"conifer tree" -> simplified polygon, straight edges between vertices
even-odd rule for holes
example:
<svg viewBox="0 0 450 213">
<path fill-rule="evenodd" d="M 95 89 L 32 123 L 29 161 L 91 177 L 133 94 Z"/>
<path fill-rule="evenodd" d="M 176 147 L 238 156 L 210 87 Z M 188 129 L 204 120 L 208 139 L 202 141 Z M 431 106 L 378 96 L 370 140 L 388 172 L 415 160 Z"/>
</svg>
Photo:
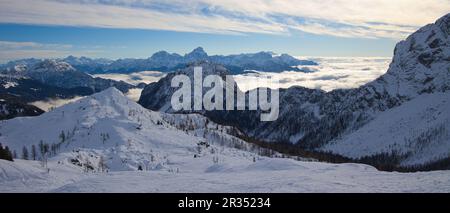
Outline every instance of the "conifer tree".
<svg viewBox="0 0 450 213">
<path fill-rule="evenodd" d="M 31 158 L 32 160 L 36 160 L 36 158 L 37 154 L 35 145 L 33 143 L 31 151 Z"/>
<path fill-rule="evenodd" d="M 25 145 L 24 147 L 23 145 L 22 154 L 22 159 L 27 160 L 28 160 L 29 155 L 28 150 Z"/>
<path fill-rule="evenodd" d="M 18 157 L 16 150 L 13 150 L 12 157 L 12 159 L 17 159 Z"/>
<path fill-rule="evenodd" d="M 0 159 L 5 159 L 4 149 L 3 148 L 2 144 L 0 142 Z"/>
<path fill-rule="evenodd" d="M 13 161 L 13 155 L 10 150 L 8 146 L 5 146 L 4 149 L 4 159 L 6 160 Z"/>
</svg>

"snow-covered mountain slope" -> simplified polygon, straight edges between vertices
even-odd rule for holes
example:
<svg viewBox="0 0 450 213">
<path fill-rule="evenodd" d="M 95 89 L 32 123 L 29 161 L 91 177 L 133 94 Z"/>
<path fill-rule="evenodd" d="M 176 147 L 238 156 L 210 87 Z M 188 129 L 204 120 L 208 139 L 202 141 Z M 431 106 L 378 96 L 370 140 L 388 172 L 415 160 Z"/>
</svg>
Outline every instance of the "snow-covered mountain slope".
<svg viewBox="0 0 450 213">
<path fill-rule="evenodd" d="M 133 86 L 122 81 L 116 81 L 108 79 L 94 78 L 88 74 L 81 71 L 77 70 L 68 63 L 54 60 L 45 60 L 42 62 L 38 63 L 26 70 L 26 76 L 39 81 L 45 84 L 65 88 L 90 88 L 94 92 L 98 92 L 113 86 L 124 92 L 128 92 L 128 89 L 133 88 Z"/>
<path fill-rule="evenodd" d="M 31 151 L 33 146 L 38 147 L 39 143 L 48 144 L 50 148 L 49 155 L 59 157 L 76 164 L 83 165 L 95 170 L 99 169 L 99 164 L 103 163 L 111 170 L 164 169 L 176 169 L 177 164 L 183 164 L 183 160 L 175 164 L 169 160 L 175 155 L 177 159 L 191 159 L 195 156 L 199 157 L 206 155 L 208 159 L 214 157 L 213 153 L 219 153 L 218 148 L 213 146 L 213 142 L 223 146 L 253 150 L 254 154 L 249 153 L 248 156 L 255 156 L 259 150 L 249 145 L 228 133 L 230 130 L 224 127 L 210 123 L 200 116 L 185 116 L 178 118 L 173 115 L 165 115 L 145 109 L 136 103 L 126 98 L 121 92 L 113 88 L 104 91 L 63 106 L 37 117 L 24 117 L 0 122 L 0 142 L 20 154 L 23 147 Z"/>
<path fill-rule="evenodd" d="M 69 56 L 61 60 L 62 62 L 66 62 L 72 66 L 76 69 L 85 72 L 94 72 L 102 70 L 103 67 L 108 65 L 112 63 L 114 61 L 112 60 L 102 58 L 94 59 L 86 57 L 81 57 Z"/>
<path fill-rule="evenodd" d="M 414 99 L 399 106 L 380 113 L 370 122 L 359 129 L 332 142 L 324 146 L 322 150 L 329 151 L 353 158 L 360 158 L 366 156 L 371 156 L 379 154 L 394 153 L 404 157 L 400 160 L 402 166 L 418 165 L 430 163 L 450 156 L 450 93 L 433 93 L 420 95 Z"/>
<path fill-rule="evenodd" d="M 114 61 L 107 59 L 100 58 L 98 59 L 93 59 L 85 57 L 68 56 L 68 57 L 60 59 L 55 60 L 59 62 L 64 62 L 69 64 L 77 70 L 81 70 L 87 72 L 92 72 L 101 71 L 103 67 L 109 65 Z M 5 64 L 0 65 L 0 70 L 4 71 L 12 71 L 18 68 L 23 67 L 32 67 L 37 64 L 42 63 L 46 59 L 27 58 L 29 59 L 22 59 L 11 61 Z"/>
</svg>

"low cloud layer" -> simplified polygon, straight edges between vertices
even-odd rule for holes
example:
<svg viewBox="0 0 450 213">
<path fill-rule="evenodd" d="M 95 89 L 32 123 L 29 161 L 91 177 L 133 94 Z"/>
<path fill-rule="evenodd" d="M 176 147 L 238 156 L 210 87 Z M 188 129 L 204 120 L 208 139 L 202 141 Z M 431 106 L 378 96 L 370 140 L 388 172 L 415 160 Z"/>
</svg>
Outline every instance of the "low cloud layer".
<svg viewBox="0 0 450 213">
<path fill-rule="evenodd" d="M 82 98 L 84 98 L 84 96 L 76 96 L 76 97 L 68 99 L 60 99 L 60 98 L 44 100 L 32 102 L 28 104 L 33 105 L 47 112 L 58 107 L 77 101 Z M 123 94 L 130 99 L 134 101 L 138 101 L 141 93 L 143 89 L 136 88 L 134 89 L 130 89 L 127 93 Z"/>
<path fill-rule="evenodd" d="M 84 98 L 80 96 L 75 97 L 70 99 L 51 99 L 43 101 L 37 101 L 29 103 L 30 104 L 35 106 L 47 112 L 53 109 L 64 105 L 70 103 L 74 102 L 82 98 Z"/>
<path fill-rule="evenodd" d="M 156 71 L 141 71 L 143 72 L 139 72 L 128 74 L 97 74 L 92 76 L 97 77 L 119 81 L 123 81 L 134 85 L 138 85 L 140 83 L 146 83 L 146 84 L 158 81 L 160 78 L 164 77 L 164 74 L 160 72 Z"/>
<path fill-rule="evenodd" d="M 130 89 L 127 93 L 123 94 L 130 99 L 137 102 L 139 100 L 141 93 L 143 89 L 137 88 L 133 89 Z"/>
<path fill-rule="evenodd" d="M 301 86 L 314 89 L 320 89 L 326 91 L 330 91 L 335 89 L 350 88 L 355 88 L 374 80 L 385 73 L 387 71 L 391 58 L 374 58 L 352 57 L 347 58 L 343 57 L 335 57 L 333 58 L 306 58 L 319 62 L 320 65 L 316 66 L 309 66 L 306 68 L 317 71 L 311 73 L 297 72 L 289 72 L 275 73 L 259 72 L 240 75 L 235 76 L 235 79 L 240 88 L 245 91 L 263 86 L 266 82 L 261 83 L 260 79 L 273 79 L 276 83 L 267 84 L 268 87 L 275 88 L 288 88 L 292 86 Z"/>
</svg>

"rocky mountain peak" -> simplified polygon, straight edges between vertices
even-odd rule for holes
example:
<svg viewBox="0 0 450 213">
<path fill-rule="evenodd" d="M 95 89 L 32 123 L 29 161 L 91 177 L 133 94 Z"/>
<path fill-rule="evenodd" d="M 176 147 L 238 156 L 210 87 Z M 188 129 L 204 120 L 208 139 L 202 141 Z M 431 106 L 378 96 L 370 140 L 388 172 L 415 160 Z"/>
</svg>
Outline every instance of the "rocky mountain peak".
<svg viewBox="0 0 450 213">
<path fill-rule="evenodd" d="M 438 91 L 446 91 L 450 89 L 450 13 L 438 20 L 433 24 L 426 25 L 411 35 L 405 40 L 398 43 L 395 48 L 393 60 L 386 74 L 381 77 L 376 81 L 369 84 L 376 87 L 379 92 L 386 92 L 393 96 L 412 98 L 423 93 L 428 93 Z"/>
<path fill-rule="evenodd" d="M 184 56 L 189 60 L 199 60 L 206 59 L 208 58 L 208 54 L 206 53 L 202 47 L 198 47 L 194 49 L 194 50 Z"/>
<path fill-rule="evenodd" d="M 204 76 L 207 75 L 218 75 L 223 76 L 229 74 L 229 72 L 223 65 L 205 60 L 199 60 L 201 61 L 197 61 L 189 63 L 186 68 L 179 71 L 179 72 L 184 73 L 189 75 L 194 72 L 195 67 L 202 67 L 202 72 Z"/>
<path fill-rule="evenodd" d="M 71 65 L 65 62 L 54 60 L 48 59 L 34 65 L 30 70 L 32 72 L 60 72 L 73 71 L 77 71 Z"/>
</svg>

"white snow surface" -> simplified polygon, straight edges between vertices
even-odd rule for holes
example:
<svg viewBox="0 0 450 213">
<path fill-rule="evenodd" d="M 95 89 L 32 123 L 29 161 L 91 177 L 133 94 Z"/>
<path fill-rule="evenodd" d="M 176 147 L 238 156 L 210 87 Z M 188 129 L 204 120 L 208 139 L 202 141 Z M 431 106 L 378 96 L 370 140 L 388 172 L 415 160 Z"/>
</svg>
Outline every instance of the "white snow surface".
<svg viewBox="0 0 450 213">
<path fill-rule="evenodd" d="M 13 162 L 0 160 L 0 192 L 91 192 L 95 193 L 110 192 L 204 192 L 254 192 L 258 193 L 273 192 L 295 192 L 299 193 L 314 192 L 415 192 L 423 193 L 432 192 L 450 192 L 450 172 L 444 171 L 410 173 L 380 172 L 369 166 L 358 164 L 333 164 L 313 162 L 304 162 L 287 159 L 259 158 L 256 162 L 239 157 L 228 156 L 226 160 L 215 165 L 202 158 L 192 159 L 188 162 L 184 162 L 184 167 L 177 172 L 170 172 L 162 170 L 138 171 L 114 171 L 107 173 L 84 173 L 77 167 L 68 163 L 60 164 L 53 161 L 49 162 L 50 173 L 40 166 L 39 162 L 33 161 L 17 160 Z"/>
<path fill-rule="evenodd" d="M 18 85 L 16 82 L 5 82 L 7 83 L 3 84 L 3 86 L 6 90 L 7 89 L 11 87 L 14 87 Z"/>
</svg>

